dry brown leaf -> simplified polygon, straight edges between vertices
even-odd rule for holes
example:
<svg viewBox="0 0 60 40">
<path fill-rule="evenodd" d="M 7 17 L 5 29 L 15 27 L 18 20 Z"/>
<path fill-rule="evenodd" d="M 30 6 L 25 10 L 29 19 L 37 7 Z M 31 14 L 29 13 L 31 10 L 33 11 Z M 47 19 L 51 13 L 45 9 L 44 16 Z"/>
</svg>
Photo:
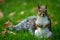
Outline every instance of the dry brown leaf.
<svg viewBox="0 0 60 40">
<path fill-rule="evenodd" d="M 12 22 L 8 20 L 5 24 L 6 26 L 11 27 L 13 26 Z"/>
<path fill-rule="evenodd" d="M 0 0 L 0 3 L 4 3 L 6 1 L 4 0 Z"/>
<path fill-rule="evenodd" d="M 58 25 L 58 21 L 55 21 L 54 24 L 55 26 Z"/>
<path fill-rule="evenodd" d="M 0 9 L 0 18 L 4 18 L 2 17 L 4 16 L 2 11 Z"/>
<path fill-rule="evenodd" d="M 5 29 L 0 33 L 4 36 L 5 36 L 7 32 L 7 30 Z"/>
<path fill-rule="evenodd" d="M 11 12 L 8 16 L 10 17 L 14 16 L 15 12 Z"/>
</svg>

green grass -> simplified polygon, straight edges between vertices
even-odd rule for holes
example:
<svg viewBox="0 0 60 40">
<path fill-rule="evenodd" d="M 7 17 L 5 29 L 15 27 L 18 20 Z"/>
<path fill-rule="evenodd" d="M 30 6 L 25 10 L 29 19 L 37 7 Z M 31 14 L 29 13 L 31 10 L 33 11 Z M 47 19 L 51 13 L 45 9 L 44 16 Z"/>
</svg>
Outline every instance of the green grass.
<svg viewBox="0 0 60 40">
<path fill-rule="evenodd" d="M 41 4 L 49 6 L 48 7 L 48 13 L 49 15 L 53 15 L 53 18 L 51 19 L 52 23 L 52 28 L 54 35 L 54 37 L 50 40 L 60 40 L 60 24 L 59 26 L 60 22 L 60 18 L 59 20 L 60 16 L 60 0 L 32 0 L 34 1 L 30 0 L 6 0 L 6 2 L 0 5 L 0 8 L 3 12 L 4 16 L 1 20 L 0 18 L 0 33 L 3 29 L 2 28 L 5 22 L 9 20 L 11 20 L 14 25 L 15 25 L 20 22 L 17 22 L 18 19 L 19 21 L 24 20 L 22 19 L 26 18 L 30 16 L 35 15 L 37 14 L 37 10 L 34 10 L 34 8 L 36 8 L 38 4 L 42 5 Z M 4 38 L 1 34 L 0 39 L 1 40 L 43 40 L 45 39 L 41 39 L 33 36 L 28 32 L 28 34 L 25 30 L 25 32 L 16 32 L 16 35 L 14 35 L 7 33 L 7 34 Z M 11 12 L 15 12 L 15 14 L 14 15 L 10 17 L 8 16 Z M 55 26 L 54 23 L 54 21 L 58 21 L 58 25 Z M 22 15 L 19 13 L 22 11 L 24 11 L 24 14 Z M 25 3 L 25 4 L 24 5 L 24 3 Z"/>
</svg>

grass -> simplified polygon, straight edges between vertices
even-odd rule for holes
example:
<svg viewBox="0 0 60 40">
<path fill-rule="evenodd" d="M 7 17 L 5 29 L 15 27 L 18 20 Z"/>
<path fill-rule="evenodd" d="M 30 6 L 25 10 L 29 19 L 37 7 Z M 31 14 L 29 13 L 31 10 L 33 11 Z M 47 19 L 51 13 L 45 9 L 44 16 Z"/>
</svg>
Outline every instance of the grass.
<svg viewBox="0 0 60 40">
<path fill-rule="evenodd" d="M 4 16 L 1 20 L 0 18 L 0 33 L 3 29 L 2 28 L 5 22 L 8 22 L 6 21 L 11 20 L 14 25 L 15 25 L 20 22 L 18 21 L 22 21 L 24 18 L 28 18 L 26 17 L 32 16 L 37 14 L 37 10 L 33 9 L 36 8 L 39 3 L 40 5 L 43 4 L 48 6 L 48 14 L 53 16 L 52 20 L 51 18 L 52 24 L 52 28 L 54 35 L 54 37 L 50 40 L 60 40 L 60 19 L 59 21 L 60 15 L 60 0 L 32 0 L 34 1 L 30 0 L 6 0 L 6 2 L 0 5 L 0 8 L 3 12 Z M 7 33 L 7 34 L 4 38 L 1 34 L 0 39 L 1 40 L 43 40 L 45 39 L 41 39 L 33 36 L 28 32 L 28 35 L 26 30 L 25 32 L 23 31 L 21 32 L 16 32 L 16 35 L 14 35 Z M 59 23 L 56 25 L 54 25 L 55 20 L 56 21 Z M 11 16 L 8 15 L 12 13 L 15 13 L 13 14 L 15 15 Z M 25 14 L 20 14 L 20 13 L 24 13 Z"/>
</svg>

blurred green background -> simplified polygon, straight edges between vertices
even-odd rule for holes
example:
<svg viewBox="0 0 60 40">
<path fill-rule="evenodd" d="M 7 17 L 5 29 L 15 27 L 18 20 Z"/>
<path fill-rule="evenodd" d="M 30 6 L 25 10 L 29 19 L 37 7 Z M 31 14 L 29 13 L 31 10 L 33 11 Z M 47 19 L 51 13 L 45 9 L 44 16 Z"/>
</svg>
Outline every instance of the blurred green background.
<svg viewBox="0 0 60 40">
<path fill-rule="evenodd" d="M 25 18 L 29 17 L 30 16 L 36 15 L 37 14 L 37 10 L 36 9 L 39 3 L 39 5 L 47 5 L 48 9 L 48 13 L 51 18 L 52 24 L 52 28 L 54 35 L 54 37 L 50 40 L 60 40 L 60 18 L 59 20 L 60 16 L 60 0 L 0 0 L 0 33 L 2 31 L 2 28 L 5 22 L 6 23 L 9 19 L 11 21 L 13 25 L 15 25 L 21 21 Z M 27 32 L 19 32 L 15 35 L 10 34 L 6 33 L 8 34 L 4 37 L 0 34 L 1 36 L 0 35 L 0 40 L 43 40 L 45 39 L 41 39 L 33 37 L 29 32 L 27 35 Z"/>
</svg>

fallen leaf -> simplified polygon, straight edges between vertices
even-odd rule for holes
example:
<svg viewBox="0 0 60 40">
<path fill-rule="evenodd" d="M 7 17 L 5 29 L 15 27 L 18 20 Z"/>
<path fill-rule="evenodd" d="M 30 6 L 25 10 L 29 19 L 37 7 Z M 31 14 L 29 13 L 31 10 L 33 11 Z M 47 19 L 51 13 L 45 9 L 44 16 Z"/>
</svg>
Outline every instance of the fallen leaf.
<svg viewBox="0 0 60 40">
<path fill-rule="evenodd" d="M 11 27 L 13 26 L 12 22 L 8 20 L 5 24 L 6 26 Z"/>
<path fill-rule="evenodd" d="M 0 0 L 0 3 L 4 3 L 6 1 L 4 0 Z"/>
<path fill-rule="evenodd" d="M 10 17 L 14 16 L 15 12 L 11 12 L 8 16 Z"/>
<path fill-rule="evenodd" d="M 2 16 L 4 16 L 2 11 L 0 9 L 0 19 L 4 17 Z"/>
<path fill-rule="evenodd" d="M 0 33 L 4 36 L 5 36 L 7 32 L 7 30 L 5 29 Z"/>
<path fill-rule="evenodd" d="M 58 25 L 58 21 L 55 21 L 54 24 L 55 26 Z"/>
</svg>

